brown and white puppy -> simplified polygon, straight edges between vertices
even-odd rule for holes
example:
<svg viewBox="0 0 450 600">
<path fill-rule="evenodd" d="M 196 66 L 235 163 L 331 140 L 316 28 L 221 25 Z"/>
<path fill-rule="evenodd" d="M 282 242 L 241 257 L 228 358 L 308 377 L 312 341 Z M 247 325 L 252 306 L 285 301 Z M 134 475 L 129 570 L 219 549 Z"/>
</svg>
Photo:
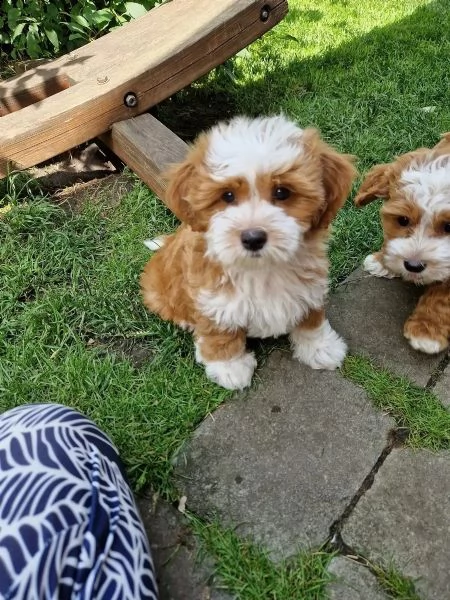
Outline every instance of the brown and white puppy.
<svg viewBox="0 0 450 600">
<path fill-rule="evenodd" d="M 404 334 L 413 348 L 431 354 L 440 352 L 448 346 L 450 334 L 450 133 L 446 133 L 433 149 L 422 148 L 398 157 L 393 163 L 376 165 L 368 173 L 355 199 L 356 206 L 362 206 L 379 197 L 385 200 L 381 210 L 384 233 L 384 242 L 380 251 L 370 255 L 364 261 L 365 270 L 378 277 L 400 277 L 415 284 L 427 286 L 414 311 L 405 323 Z"/>
<path fill-rule="evenodd" d="M 205 366 L 209 378 L 225 388 L 242 389 L 250 384 L 256 364 L 254 355 L 246 350 L 246 336 L 266 338 L 290 333 L 294 357 L 316 369 L 334 369 L 342 364 L 347 346 L 326 321 L 323 308 L 328 286 L 327 244 L 329 224 L 348 195 L 355 173 L 351 158 L 338 153 L 321 140 L 315 129 L 301 129 L 283 116 L 253 119 L 238 117 L 201 135 L 190 149 L 184 162 L 174 168 L 170 174 L 166 202 L 184 222 L 175 234 L 147 243 L 151 249 L 161 248 L 147 263 L 141 277 L 142 299 L 149 310 L 192 331 L 195 341 L 197 361 Z"/>
</svg>

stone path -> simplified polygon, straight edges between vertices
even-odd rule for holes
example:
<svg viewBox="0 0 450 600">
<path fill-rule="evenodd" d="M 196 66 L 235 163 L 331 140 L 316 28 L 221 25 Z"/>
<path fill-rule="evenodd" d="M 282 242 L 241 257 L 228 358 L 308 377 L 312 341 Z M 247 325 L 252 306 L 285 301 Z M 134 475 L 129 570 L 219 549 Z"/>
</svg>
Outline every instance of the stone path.
<svg viewBox="0 0 450 600">
<path fill-rule="evenodd" d="M 369 472 L 386 445 L 390 429 L 394 427 L 394 422 L 374 409 L 359 388 L 330 372 L 320 372 L 294 365 L 289 352 L 274 352 L 262 372 L 259 386 L 242 397 L 221 407 L 200 426 L 180 459 L 178 472 L 182 475 L 177 485 L 188 498 L 189 507 L 204 518 L 218 513 L 224 526 L 232 526 L 240 522 L 239 532 L 252 537 L 270 549 L 275 559 L 288 557 L 304 546 L 318 546 L 327 539 L 331 526 L 341 515 L 362 483 L 361 475 Z"/>
<path fill-rule="evenodd" d="M 427 355 L 413 350 L 403 336 L 403 324 L 414 308 L 420 295 L 420 289 L 407 285 L 398 279 L 380 279 L 368 276 L 362 269 L 357 269 L 339 288 L 337 292 L 331 296 L 327 313 L 330 320 L 347 341 L 353 353 L 367 356 L 375 362 L 398 375 L 404 376 L 421 386 L 425 386 L 431 375 L 442 359 L 442 355 Z"/>
<path fill-rule="evenodd" d="M 341 556 L 333 559 L 330 564 L 329 571 L 337 579 L 328 586 L 329 600 L 387 600 L 386 596 L 380 587 L 376 578 L 366 567 L 350 559 Z"/>
<path fill-rule="evenodd" d="M 444 600 L 450 597 L 450 452 L 433 453 L 422 450 L 414 452 L 408 449 L 399 449 L 388 456 L 372 486 L 360 500 L 342 530 L 342 536 L 346 543 L 377 562 L 392 559 L 403 574 L 418 580 L 415 586 L 421 597 L 431 600 Z"/>
<path fill-rule="evenodd" d="M 340 547 L 377 565 L 394 564 L 402 574 L 417 580 L 416 589 L 422 600 L 445 600 L 450 598 L 450 452 L 413 451 L 393 443 L 394 420 L 374 408 L 363 390 L 345 379 L 337 372 L 315 372 L 293 361 L 287 349 L 272 354 L 260 372 L 260 380 L 254 389 L 225 404 L 203 422 L 178 456 L 176 471 L 180 493 L 186 495 L 189 510 L 204 517 L 219 515 L 224 525 L 238 526 L 236 532 L 263 544 L 275 560 L 292 555 L 301 548 L 316 548 L 328 541 L 339 539 Z M 372 279 L 357 270 L 330 299 L 328 314 L 333 325 L 348 341 L 352 353 L 368 356 L 373 362 L 422 386 L 432 387 L 444 405 L 450 406 L 450 369 L 447 356 L 426 356 L 412 350 L 402 336 L 403 323 L 417 300 L 417 291 L 399 281 Z M 338 579 L 328 587 L 329 600 L 387 600 L 375 577 L 366 566 L 342 556 L 332 560 L 330 571 Z M 165 565 L 162 577 L 162 600 L 193 600 L 214 597 L 205 573 L 192 566 L 192 559 L 184 544 L 185 562 L 184 567 Z M 164 581 L 182 571 L 197 588 L 191 593 L 166 590 Z M 177 529 L 174 518 L 167 512 L 162 523 L 165 537 Z M 150 537 L 156 539 L 151 520 L 149 524 Z"/>
<path fill-rule="evenodd" d="M 224 594 L 212 586 L 214 582 L 212 565 L 204 562 L 200 564 L 197 558 L 198 549 L 196 541 L 189 528 L 187 521 L 179 511 L 165 502 L 147 495 L 138 499 L 138 506 L 151 542 L 151 548 L 159 585 L 160 600 L 231 600 L 230 596 Z"/>
</svg>

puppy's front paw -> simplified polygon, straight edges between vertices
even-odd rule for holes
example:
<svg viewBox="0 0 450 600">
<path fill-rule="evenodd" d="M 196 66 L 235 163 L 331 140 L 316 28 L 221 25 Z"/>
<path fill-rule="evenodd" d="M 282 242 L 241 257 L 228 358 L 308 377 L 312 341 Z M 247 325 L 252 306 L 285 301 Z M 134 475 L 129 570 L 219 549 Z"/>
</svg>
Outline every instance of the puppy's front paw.
<svg viewBox="0 0 450 600">
<path fill-rule="evenodd" d="M 365 258 L 363 265 L 364 270 L 370 274 L 376 277 L 390 278 L 394 278 L 396 276 L 388 271 L 380 261 L 378 258 L 377 254 L 370 254 Z"/>
<path fill-rule="evenodd" d="M 435 340 L 427 338 L 409 338 L 409 342 L 412 347 L 416 350 L 429 354 L 436 354 L 442 351 L 447 347 L 447 343 L 443 344 Z"/>
<path fill-rule="evenodd" d="M 347 346 L 343 339 L 332 329 L 328 321 L 326 319 L 318 328 L 310 330 L 306 329 L 298 328 L 291 333 L 291 341 L 294 357 L 314 369 L 322 369 L 333 370 L 341 366 L 347 353 Z"/>
<path fill-rule="evenodd" d="M 406 322 L 404 329 L 404 335 L 414 349 L 429 354 L 436 354 L 444 350 L 448 347 L 448 340 L 446 337 L 439 333 L 438 329 L 431 324 L 412 319 Z"/>
<path fill-rule="evenodd" d="M 257 363 L 253 353 L 244 353 L 241 357 L 223 361 L 202 361 L 205 367 L 207 377 L 222 387 L 232 390 L 241 390 L 250 386 L 253 374 Z"/>
</svg>

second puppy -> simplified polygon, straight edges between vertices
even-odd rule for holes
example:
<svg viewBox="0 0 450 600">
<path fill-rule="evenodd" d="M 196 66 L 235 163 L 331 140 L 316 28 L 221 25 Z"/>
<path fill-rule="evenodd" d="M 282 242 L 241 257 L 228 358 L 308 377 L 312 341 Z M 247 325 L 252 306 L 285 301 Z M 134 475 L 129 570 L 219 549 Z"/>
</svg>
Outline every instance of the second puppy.
<svg viewBox="0 0 450 600">
<path fill-rule="evenodd" d="M 384 233 L 384 244 L 380 251 L 366 257 L 364 264 L 365 270 L 378 277 L 399 277 L 418 285 L 427 286 L 414 311 L 405 323 L 404 334 L 414 349 L 430 354 L 438 353 L 448 347 L 450 334 L 450 133 L 446 133 L 434 149 L 422 148 L 400 156 L 393 163 L 376 165 L 369 171 L 355 199 L 356 206 L 361 206 L 382 197 L 385 201 L 381 211 Z"/>
<path fill-rule="evenodd" d="M 295 358 L 315 369 L 334 369 L 341 365 L 346 353 L 346 344 L 331 327 L 324 314 L 324 303 L 328 287 L 327 243 L 329 224 L 347 198 L 355 173 L 351 157 L 340 154 L 324 143 L 315 129 L 301 129 L 283 116 L 253 119 L 240 117 L 218 125 L 208 132 L 200 135 L 183 162 L 171 171 L 166 202 L 183 221 L 176 233 L 161 239 L 162 248 L 147 263 L 141 277 L 143 300 L 149 310 L 194 332 L 197 362 L 204 364 L 209 379 L 228 389 L 242 389 L 250 384 L 256 363 L 253 353 L 246 351 L 246 337 L 268 337 L 289 334 Z"/>
</svg>

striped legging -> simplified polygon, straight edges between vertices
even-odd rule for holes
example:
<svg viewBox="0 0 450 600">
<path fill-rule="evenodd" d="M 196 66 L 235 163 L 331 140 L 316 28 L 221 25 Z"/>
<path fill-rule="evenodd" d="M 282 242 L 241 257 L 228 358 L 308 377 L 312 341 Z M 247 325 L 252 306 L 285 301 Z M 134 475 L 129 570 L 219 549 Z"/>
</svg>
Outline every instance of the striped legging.
<svg viewBox="0 0 450 600">
<path fill-rule="evenodd" d="M 80 414 L 64 406 L 52 404 L 20 406 L 0 415 L 0 599 L 6 600 L 157 600 L 157 590 L 153 565 L 145 532 L 117 452 L 109 439 L 95 424 Z"/>
</svg>

